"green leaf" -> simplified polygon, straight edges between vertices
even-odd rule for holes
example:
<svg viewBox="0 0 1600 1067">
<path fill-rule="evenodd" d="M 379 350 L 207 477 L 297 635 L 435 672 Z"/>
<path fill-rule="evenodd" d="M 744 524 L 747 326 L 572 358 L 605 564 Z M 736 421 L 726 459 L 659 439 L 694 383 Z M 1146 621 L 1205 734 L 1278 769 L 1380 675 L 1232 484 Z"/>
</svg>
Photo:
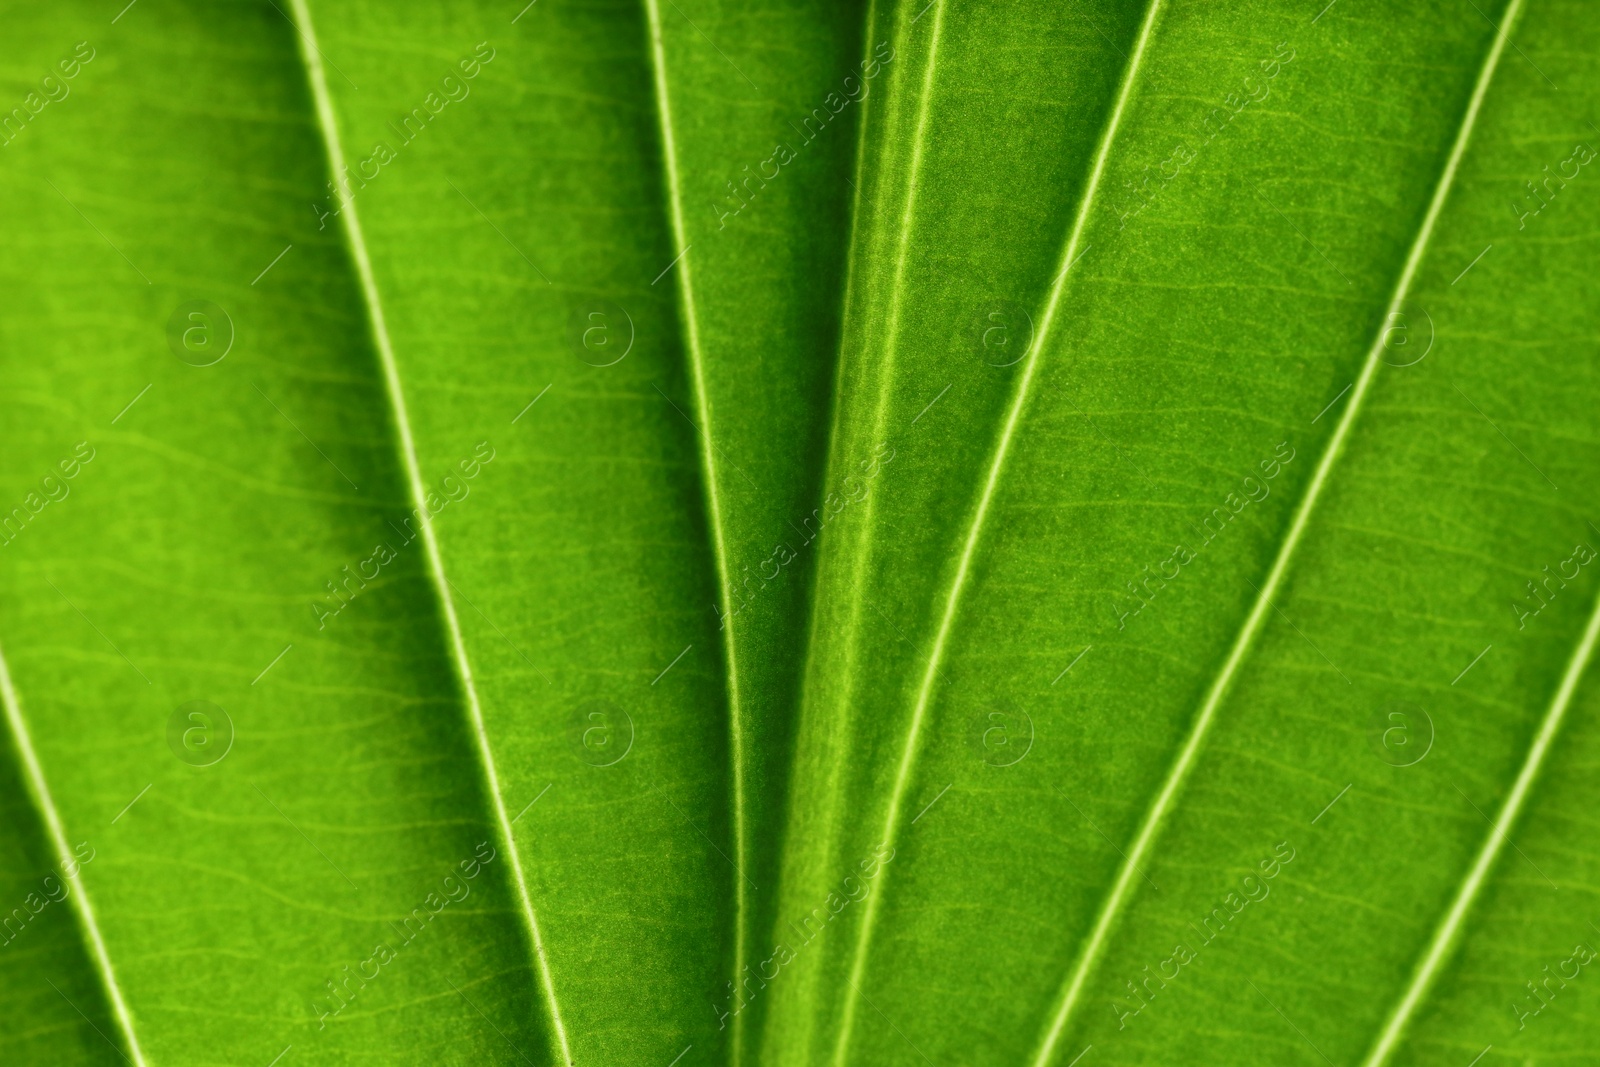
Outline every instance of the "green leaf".
<svg viewBox="0 0 1600 1067">
<path fill-rule="evenodd" d="M 69 3 L 7 11 L 0 329 L 0 706 L 0 1060 L 21 1063 L 827 1064 L 1458 1063 L 1585 1061 L 1598 1038 L 1584 980 L 1600 930 L 1587 819 L 1596 734 L 1596 315 L 1585 286 L 1600 220 L 1589 194 L 1600 26 L 1573 0 L 1206 5 L 1180 0 L 983 5 L 941 0 L 394 5 L 343 0 Z"/>
<path fill-rule="evenodd" d="M 46 358 L 8 363 L 8 494 L 20 500 L 77 440 L 91 440 L 96 460 L 8 546 L 4 648 L 14 679 L 13 734 L 40 754 L 26 788 L 65 835 L 42 844 L 26 825 L 7 846 L 29 857 L 14 894 L 80 836 L 99 850 L 77 880 L 81 942 L 66 927 L 31 938 L 41 957 L 7 979 L 8 1004 L 42 1003 L 88 1052 L 152 1063 L 293 1056 L 313 1060 L 668 1062 L 692 1045 L 705 1063 L 723 1056 L 717 1006 L 735 972 L 740 881 L 771 869 L 783 765 L 785 698 L 795 670 L 773 651 L 799 639 L 804 568 L 737 622 L 756 695 L 728 708 L 716 605 L 726 614 L 732 560 L 757 564 L 812 493 L 832 367 L 812 355 L 830 333 L 841 227 L 848 186 L 835 180 L 854 142 L 839 133 L 810 151 L 749 219 L 694 252 L 698 294 L 660 278 L 710 212 L 688 216 L 662 165 L 658 75 L 682 86 L 680 153 L 698 175 L 767 156 L 780 117 L 825 94 L 855 57 L 854 18 L 787 8 L 765 23 L 738 11 L 675 11 L 655 55 L 645 7 L 456 8 L 302 2 L 205 8 L 144 3 L 106 30 L 97 10 L 57 12 L 27 29 L 49 61 L 54 41 L 105 36 L 67 101 L 12 148 L 10 230 L 57 254 L 12 271 L 7 340 Z M 168 718 L 194 698 L 221 705 L 238 733 L 225 759 L 198 769 L 168 750 Z M 446 904 L 437 929 L 401 946 L 400 921 L 485 840 L 498 856 L 471 903 Z M 200 298 L 222 308 L 194 330 L 232 328 L 233 347 L 215 364 L 163 336 L 174 307 Z M 320 1026 L 311 1002 L 373 953 L 392 941 L 396 958 Z M 771 96 L 715 100 L 730 49 Z M 743 781 L 756 840 L 735 844 L 732 783 Z M 809 34 L 802 52 L 762 44 L 781 19 Z M 729 738 L 742 724 L 757 746 L 731 776 Z M 103 1041 L 42 982 L 47 971 L 101 1029 Z M 706 469 L 727 506 L 704 507 Z M 700 350 L 678 340 L 698 311 Z M 117 144 L 111 172 L 85 165 Z M 782 334 L 756 358 L 748 339 Z"/>
<path fill-rule="evenodd" d="M 1385 1062 L 1474 924 L 1477 862 L 1523 888 L 1538 876 L 1510 869 L 1505 834 L 1524 824 L 1543 750 L 1530 747 L 1586 664 L 1594 585 L 1575 578 L 1540 635 L 1521 632 L 1505 603 L 1540 566 L 1572 559 L 1592 496 L 1593 434 L 1583 416 L 1590 369 L 1558 372 L 1595 329 L 1573 306 L 1583 220 L 1524 235 L 1504 201 L 1584 141 L 1585 40 L 1576 7 L 1390 13 L 1157 4 L 1074 11 L 1073 29 L 1113 37 L 1116 86 L 1097 95 L 1057 90 L 1085 134 L 1064 154 L 1060 134 L 996 153 L 1014 183 L 1069 155 L 1072 199 L 1050 211 L 1054 248 L 1017 281 L 1037 335 L 1003 397 L 958 388 L 981 364 L 942 333 L 974 283 L 921 271 L 918 247 L 972 254 L 998 220 L 1044 195 L 990 194 L 1006 177 L 961 186 L 918 170 L 918 145 L 944 146 L 973 178 L 998 123 L 961 93 L 960 61 L 980 14 L 955 4 L 913 46 L 928 77 L 905 98 L 929 116 L 875 142 L 901 215 L 856 268 L 885 294 L 851 347 L 836 463 L 892 436 L 897 460 L 825 547 L 819 608 L 840 621 L 819 629 L 796 777 L 792 896 L 777 932 L 801 977 L 771 983 L 789 1022 L 769 1043 L 782 1062 L 1322 1062 Z M 1398 704 L 1428 712 L 1439 743 L 1426 763 L 1395 769 L 1370 748 Z M 1195 931 L 1245 876 L 1272 893 L 1213 939 Z M 1514 1029 L 1461 1006 L 1479 1029 L 1430 1039 L 1464 1062 Z M 1555 920 L 1540 962 L 1569 957 L 1582 922 Z M 1199 961 L 1135 996 L 1128 985 L 1173 962 L 1176 943 Z M 1026 261 L 1041 238 L 978 262 L 992 272 Z M 845 878 L 878 848 L 895 850 L 848 893 Z M 991 63 L 968 85 L 1005 86 Z M 1060 86 L 1078 66 L 1056 62 L 1047 85 Z M 1495 987 L 1508 1000 L 1537 966 Z M 1492 643 L 1491 657 L 1452 686 L 1474 655 Z"/>
<path fill-rule="evenodd" d="M 1138 32 L 1138 11 L 1105 10 L 1088 20 L 1050 4 L 1000 12 L 944 4 L 896 6 L 877 38 L 892 60 L 887 93 L 875 115 L 862 190 L 870 199 L 857 237 L 842 349 L 841 390 L 828 486 L 835 495 L 823 546 L 794 787 L 782 915 L 773 935 L 775 956 L 794 955 L 790 976 L 772 981 L 773 1021 L 766 1051 L 779 1063 L 844 1057 L 861 1008 L 860 985 L 886 873 L 897 861 L 898 825 L 918 814 L 906 810 L 907 740 L 914 746 L 926 708 L 925 645 L 940 625 L 929 613 L 961 564 L 962 497 L 977 481 L 1039 321 L 1037 309 L 1060 270 L 1060 220 L 1070 220 L 1088 179 L 1088 160 L 1118 91 L 1116 39 Z M 1026 156 L 984 149 L 1011 141 L 1010 131 L 1026 131 Z"/>
<path fill-rule="evenodd" d="M 69 897 L 85 935 L 76 975 L 62 954 L 16 976 L 26 995 L 47 984 L 101 986 L 80 1006 L 102 1032 L 76 1038 L 105 1061 L 268 1061 L 291 1045 L 310 1059 L 497 1056 L 507 1043 L 537 1052 L 547 1041 L 525 920 L 477 750 L 396 445 L 395 413 L 375 359 L 361 291 L 336 230 L 317 231 L 311 208 L 328 170 L 291 24 L 270 6 L 136 6 L 117 19 L 85 4 L 31 28 L 41 68 L 86 39 L 94 51 L 66 98 L 39 115 L 9 148 L 7 229 L 44 254 L 8 270 L 7 350 L 36 354 L 6 363 L 7 500 L 24 502 L 48 471 L 70 491 L 29 518 L 6 546 L 4 649 L 15 686 L 7 701 L 19 747 L 38 753 L 24 777 L 51 833 L 50 867 L 81 840 L 94 852 Z M 513 443 L 502 441 L 501 460 L 482 469 L 472 497 L 489 497 Z M 354 578 L 379 543 L 395 545 L 396 557 Z M 190 321 L 185 305 L 200 299 L 221 307 Z M 327 596 L 338 581 L 350 603 Z"/>
</svg>

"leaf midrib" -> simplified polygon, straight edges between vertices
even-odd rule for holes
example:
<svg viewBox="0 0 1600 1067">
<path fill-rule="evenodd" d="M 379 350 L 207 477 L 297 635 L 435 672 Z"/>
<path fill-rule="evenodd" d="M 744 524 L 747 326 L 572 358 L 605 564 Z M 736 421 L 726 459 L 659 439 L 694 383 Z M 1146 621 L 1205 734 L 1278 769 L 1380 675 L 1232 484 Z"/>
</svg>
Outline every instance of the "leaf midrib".
<svg viewBox="0 0 1600 1067">
<path fill-rule="evenodd" d="M 878 394 L 874 412 L 872 441 L 883 441 L 893 386 L 910 239 L 914 224 L 916 203 L 946 5 L 945 0 L 932 0 L 935 5 L 927 59 L 920 88 L 897 245 L 889 293 Z M 870 536 L 875 512 L 875 494 L 867 495 L 857 540 L 855 566 L 852 572 L 851 636 L 846 646 L 845 701 L 854 682 L 856 646 L 855 635 L 865 594 L 860 581 L 870 563 L 874 539 Z M 846 1057 L 855 1014 L 865 953 L 865 938 L 875 915 L 876 894 L 865 911 L 852 956 L 832 1060 L 836 1067 L 842 1067 Z M 897 810 L 898 794 L 891 801 L 891 811 Z M 899 11 L 902 18 L 910 9 L 903 4 Z"/>
<path fill-rule="evenodd" d="M 840 442 L 846 406 L 844 402 L 847 362 L 844 356 L 845 341 L 848 336 L 847 317 L 850 313 L 857 283 L 856 273 L 858 245 L 860 239 L 867 139 L 873 94 L 864 93 L 856 119 L 857 129 L 850 208 L 849 235 L 845 252 L 845 275 L 838 306 L 838 341 L 834 348 L 834 373 L 830 404 L 828 437 L 829 447 L 820 484 L 825 487 L 832 482 L 836 468 L 845 461 Z M 820 582 L 813 574 L 810 591 L 805 600 L 806 632 L 799 675 L 800 683 L 793 706 L 797 720 L 809 701 L 809 687 L 814 665 L 814 654 L 818 644 L 821 613 L 818 609 Z M 873 52 L 877 27 L 877 0 L 869 0 L 864 17 L 863 46 L 863 71 Z M 779 828 L 786 839 L 780 843 L 780 853 L 787 845 L 789 826 Z M 785 798 L 785 807 L 792 805 L 792 794 Z"/>
<path fill-rule="evenodd" d="M 846 649 L 840 695 L 817 697 L 813 692 L 817 671 L 818 650 L 823 641 L 821 601 L 829 564 L 820 558 L 807 601 L 809 619 L 800 674 L 800 689 L 796 707 L 802 725 L 813 702 L 822 701 L 844 707 L 853 689 L 854 645 L 860 624 L 862 603 L 860 576 L 870 552 L 870 529 L 876 501 L 868 494 L 853 545 L 848 550 L 848 564 L 840 567 L 846 575 L 845 616 L 836 639 Z M 871 92 L 863 96 L 858 122 L 846 280 L 840 301 L 839 339 L 835 352 L 834 388 L 831 404 L 828 453 L 821 484 L 824 493 L 839 469 L 849 464 L 849 442 L 846 438 L 848 377 L 852 365 L 845 352 L 853 342 L 861 312 L 854 304 L 859 243 L 861 239 Z M 836 803 L 845 759 L 826 760 L 821 794 L 825 799 L 819 829 L 813 831 L 807 844 L 825 867 L 832 857 L 839 816 Z M 901 84 L 905 63 L 891 71 L 884 127 L 894 130 L 901 110 Z M 863 37 L 865 57 L 872 57 L 877 30 L 877 0 L 869 0 Z M 883 167 L 874 174 L 873 206 L 879 206 L 886 195 Z M 871 245 L 874 252 L 881 246 L 883 227 L 871 230 Z M 804 1023 L 807 1044 L 816 1021 L 813 1012 Z M 790 818 L 792 823 L 796 775 L 791 773 Z M 887 39 L 903 43 L 898 22 Z M 860 347 L 866 349 L 870 338 L 863 323 Z M 797 745 L 792 758 L 798 763 L 802 751 Z"/>
</svg>

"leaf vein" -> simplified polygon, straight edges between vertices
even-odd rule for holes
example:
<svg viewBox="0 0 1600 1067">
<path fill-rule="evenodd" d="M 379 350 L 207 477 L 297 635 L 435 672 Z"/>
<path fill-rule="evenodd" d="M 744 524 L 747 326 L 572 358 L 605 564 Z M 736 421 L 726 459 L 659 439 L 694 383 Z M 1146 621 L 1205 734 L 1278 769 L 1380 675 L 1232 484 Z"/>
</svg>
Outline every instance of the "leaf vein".
<svg viewBox="0 0 1600 1067">
<path fill-rule="evenodd" d="M 711 531 L 721 613 L 728 704 L 735 870 L 741 875 L 734 880 L 734 949 L 731 981 L 738 982 L 748 951 L 748 921 L 747 880 L 742 873 L 750 864 L 745 794 L 746 750 L 740 693 L 736 631 L 733 619 L 726 535 L 719 489 L 710 403 L 706 391 L 704 358 L 692 280 L 692 261 L 687 258 L 691 247 L 687 236 L 667 74 L 667 67 L 658 0 L 644 0 L 649 30 L 654 95 L 660 132 L 675 263 L 681 263 L 676 275 L 686 350 L 699 424 L 695 426 L 708 524 Z M 744 1019 L 736 1015 L 730 1041 L 731 1063 L 740 1064 L 743 1056 Z"/>
<path fill-rule="evenodd" d="M 94 962 L 97 974 L 110 1001 L 118 1028 L 130 1051 L 135 1067 L 146 1067 L 130 1011 L 124 999 L 86 887 L 82 882 L 81 871 L 69 847 L 65 830 L 34 748 L 4 654 L 0 650 L 0 696 L 14 743 L 23 763 L 29 792 L 45 824 L 63 877 L 77 889 L 72 910 Z"/>
<path fill-rule="evenodd" d="M 294 22 L 323 143 L 341 207 L 341 216 L 378 353 L 399 439 L 401 457 L 428 564 L 429 577 L 444 617 L 453 661 L 460 678 L 489 799 L 492 803 L 497 829 L 508 854 L 524 922 L 528 928 L 561 1062 L 572 1063 L 568 1037 L 555 992 L 550 965 L 503 796 L 463 635 L 445 573 L 431 517 L 402 386 L 374 274 L 354 201 L 345 184 L 337 180 L 337 168 L 346 163 L 307 0 L 291 0 Z"/>
</svg>

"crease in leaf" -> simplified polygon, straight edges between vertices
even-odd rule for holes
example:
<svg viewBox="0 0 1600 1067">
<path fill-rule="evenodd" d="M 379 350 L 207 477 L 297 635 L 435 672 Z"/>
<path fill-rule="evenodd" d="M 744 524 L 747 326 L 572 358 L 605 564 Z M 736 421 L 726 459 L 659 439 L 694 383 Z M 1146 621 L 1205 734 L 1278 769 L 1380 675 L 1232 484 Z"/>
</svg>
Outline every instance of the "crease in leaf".
<svg viewBox="0 0 1600 1067">
<path fill-rule="evenodd" d="M 1164 822 L 1195 763 L 1222 702 L 1262 628 L 1319 499 L 1382 364 L 1388 324 L 1405 303 L 1448 195 L 1506 40 L 1525 0 L 1511 0 L 1493 44 L 1487 53 L 1461 123 L 1358 378 L 1299 503 L 1270 570 L 1183 744 L 1122 863 L 1103 903 L 1088 942 L 1063 990 L 1059 1007 L 1033 1064 L 1046 1067 L 1094 968 L 1104 954 L 1109 937 L 1134 887 L 1134 878 L 1161 831 Z M 1397 1035 L 1398 1020 L 1384 1040 L 1366 1066 L 1379 1067 Z"/>
<path fill-rule="evenodd" d="M 501 839 L 507 851 L 519 899 L 522 920 L 526 924 L 557 1045 L 555 1051 L 563 1063 L 572 1063 L 570 1047 L 537 917 L 501 790 L 471 667 L 427 504 L 426 495 L 398 369 L 354 199 L 345 183 L 335 180 L 334 186 L 343 208 L 341 214 L 350 253 L 358 274 L 363 301 L 377 349 L 399 443 L 408 491 L 418 518 L 427 562 L 428 576 L 448 631 L 451 655 L 466 701 L 480 768 Z M 332 174 L 346 163 L 307 0 L 290 0 L 298 41 L 316 113 L 318 127 Z"/>
<path fill-rule="evenodd" d="M 98 979 L 110 1003 L 119 1033 L 131 1054 L 134 1067 L 146 1067 L 131 1013 L 125 1001 L 78 865 L 72 862 L 73 852 L 69 847 L 65 830 L 34 748 L 3 650 L 0 650 L 0 696 L 13 741 L 24 765 L 28 790 L 47 831 L 63 876 L 71 882 L 76 891 L 72 908 L 80 932 L 92 957 Z"/>
</svg>

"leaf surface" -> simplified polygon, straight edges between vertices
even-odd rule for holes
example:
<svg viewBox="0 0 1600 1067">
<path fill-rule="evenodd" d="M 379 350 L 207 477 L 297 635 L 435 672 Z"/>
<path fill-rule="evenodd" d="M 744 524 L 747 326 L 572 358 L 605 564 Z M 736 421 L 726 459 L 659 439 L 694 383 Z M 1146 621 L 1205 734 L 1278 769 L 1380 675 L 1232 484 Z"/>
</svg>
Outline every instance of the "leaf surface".
<svg viewBox="0 0 1600 1067">
<path fill-rule="evenodd" d="M 85 862 L 70 900 L 93 903 L 94 927 L 80 919 L 86 951 L 62 989 L 88 981 L 111 1008 L 83 1012 L 102 1032 L 84 1041 L 103 1059 L 141 1063 L 270 1060 L 292 1046 L 309 1060 L 449 1061 L 544 1045 L 547 1036 L 506 853 L 488 802 L 427 567 L 416 547 L 360 574 L 409 514 L 392 410 L 370 342 L 371 327 L 344 245 L 311 214 L 327 168 L 291 24 L 269 5 L 135 7 L 118 19 L 88 6 L 57 9 L 38 37 L 51 60 L 89 41 L 73 90 L 8 146 L 9 230 L 45 254 L 15 276 L 4 325 L 8 351 L 37 355 L 6 361 L 8 497 L 57 493 L 6 545 L 4 652 L 10 669 L 14 738 L 36 811 Z M 64 957 L 24 974 L 29 994 L 69 968 Z"/>
<path fill-rule="evenodd" d="M 97 904 L 115 990 L 130 1007 L 120 1034 L 75 930 L 33 943 L 122 1053 L 166 1063 L 212 1054 L 266 1061 L 287 1045 L 309 1060 L 666 1062 L 692 1045 L 707 1063 L 723 1055 L 715 1005 L 732 975 L 737 854 L 730 842 L 729 720 L 714 561 L 678 302 L 663 269 L 674 258 L 646 9 L 545 4 L 533 10 L 301 3 L 200 8 L 150 3 L 121 17 L 56 127 L 40 123 L 16 170 L 18 232 L 43 247 L 69 239 L 81 253 L 14 280 L 25 295 L 3 326 L 14 347 L 49 343 L 48 359 L 9 366 L 17 497 L 82 436 L 100 447 L 81 480 L 114 466 L 104 490 L 74 493 L 9 546 L 5 648 L 17 685 L 18 735 L 32 742 L 69 836 L 101 823 L 129 843 L 102 848 L 81 879 Z M 733 490 L 727 540 L 748 557 L 811 491 L 802 439 L 820 439 L 830 364 L 808 358 L 807 331 L 829 332 L 831 237 L 779 243 L 816 281 L 797 293 L 769 279 L 765 319 L 723 302 L 757 267 L 786 280 L 792 260 L 762 251 L 797 216 L 845 210 L 833 173 L 849 142 L 816 148 L 758 230 L 707 249 L 709 387 L 730 410 L 761 400 L 711 442 L 761 479 L 763 496 Z M 840 10 L 810 32 L 826 49 L 770 53 L 751 64 L 777 95 L 700 118 L 710 60 L 674 26 L 697 174 L 766 139 L 777 114 L 825 91 L 854 49 L 854 20 Z M 308 1003 L 371 954 L 480 841 L 499 843 L 486 897 L 444 907 L 449 934 L 406 946 L 321 1027 Z M 166 719 L 188 697 L 226 705 L 238 742 L 223 762 L 195 769 L 167 749 Z M 161 334 L 173 304 L 198 297 L 219 304 L 237 336 L 224 361 L 200 368 L 178 361 Z M 791 333 L 760 361 L 771 398 L 740 390 L 743 328 Z M 797 573 L 782 604 L 746 630 L 757 653 L 779 641 L 807 584 Z M 139 144 L 109 176 L 84 170 L 85 155 L 106 138 Z M 782 698 L 748 712 L 782 746 Z M 55 847 L 24 828 L 14 845 L 42 867 Z M 56 1004 L 54 1025 L 89 1045 L 83 1018 Z M 154 902 L 176 896 L 203 903 L 204 923 Z M 36 27 L 46 41 L 69 20 L 60 14 Z M 106 822 L 152 778 L 131 813 Z M 742 26 L 696 11 L 714 31 Z M 767 767 L 747 771 L 765 796 Z"/>
<path fill-rule="evenodd" d="M 712 567 L 713 590 L 675 586 L 644 603 L 651 617 L 668 609 L 687 639 L 651 645 L 649 688 L 663 695 L 685 669 L 724 688 L 725 710 L 702 684 L 680 695 L 677 715 L 695 721 L 694 742 L 662 766 L 733 766 L 721 795 L 708 788 L 678 799 L 639 793 L 636 838 L 617 833 L 613 806 L 566 847 L 529 860 L 547 871 L 553 856 L 605 853 L 607 838 L 632 842 L 614 866 L 593 869 L 591 883 L 546 873 L 552 899 L 571 901 L 570 932 L 551 939 L 593 946 L 570 956 L 566 980 L 554 962 L 553 985 L 576 983 L 580 1033 L 611 1031 L 643 973 L 672 998 L 636 1024 L 675 1020 L 665 1052 L 680 1038 L 713 1048 L 726 1023 L 727 986 L 742 967 L 740 929 L 763 905 L 780 809 L 772 804 L 785 763 L 792 659 L 779 653 L 802 624 L 806 562 L 797 562 L 770 596 L 766 561 L 813 490 L 811 455 L 821 438 L 830 365 L 815 355 L 833 330 L 832 281 L 847 187 L 836 180 L 850 141 L 837 131 L 766 186 L 747 177 L 789 131 L 782 119 L 838 82 L 855 29 L 848 11 L 817 5 L 740 9 L 619 4 L 613 8 L 526 10 L 518 21 L 538 44 L 532 63 L 548 75 L 521 99 L 488 100 L 507 126 L 499 135 L 472 128 L 439 155 L 432 177 L 452 187 L 461 226 L 432 243 L 419 241 L 403 210 L 372 225 L 404 305 L 428 309 L 399 341 L 397 351 L 427 353 L 413 374 L 450 414 L 445 427 L 489 421 L 462 393 L 491 393 L 518 375 L 530 397 L 553 381 L 543 407 L 563 411 L 562 374 L 579 394 L 615 382 L 615 407 L 591 409 L 585 423 L 605 435 L 645 403 L 654 429 L 637 444 L 642 455 L 660 454 L 659 440 L 689 441 L 698 463 L 703 510 L 682 494 L 658 496 L 636 481 L 589 489 L 614 459 L 614 442 L 574 442 L 566 431 L 540 463 L 561 473 L 548 490 L 571 502 L 531 539 L 516 583 L 479 583 L 472 597 L 484 620 L 512 618 L 542 603 L 592 604 L 602 646 L 623 647 L 642 631 L 635 585 L 610 582 L 592 554 L 597 522 L 659 528 L 665 515 L 687 524 L 684 535 L 652 545 L 657 561 Z M 664 832 L 679 836 L 694 830 L 696 872 L 732 900 L 733 914 L 693 914 L 676 901 L 664 911 L 682 923 L 682 939 L 618 940 L 616 931 L 592 927 L 587 901 L 606 895 L 649 900 L 662 880 L 651 863 L 627 872 Z M 548 727 L 554 707 L 582 705 L 581 690 L 515 713 L 515 686 L 487 707 L 491 737 L 516 738 L 506 760 L 523 766 L 550 758 L 518 745 Z M 497 222 L 450 172 L 470 145 L 526 145 L 524 161 L 495 160 L 509 197 Z M 544 265 L 494 295 L 467 269 L 442 273 L 426 266 L 452 255 L 465 268 L 461 229 L 470 232 L 482 255 L 515 265 L 520 250 Z M 341 9 L 339 40 L 354 51 L 382 40 L 393 13 L 376 7 Z M 456 321 L 479 321 L 479 343 L 503 349 L 505 362 L 468 379 L 458 366 Z M 501 623 L 513 645 L 551 648 L 596 667 L 611 656 L 549 633 L 528 638 Z M 516 512 L 454 535 L 464 559 L 516 529 Z M 330 81 L 352 124 L 378 130 L 386 106 Z M 537 563 L 553 551 L 586 563 L 541 585 Z M 739 179 L 749 205 L 730 218 L 719 172 Z M 624 947 L 638 957 L 606 972 L 582 962 Z M 543 365 L 530 368 L 526 300 L 544 306 L 531 326 Z M 520 175 L 543 170 L 554 202 L 521 188 Z M 772 50 L 773 35 L 805 34 L 808 48 Z M 609 683 L 590 678 L 644 729 L 646 724 Z M 644 359 L 608 350 L 637 331 Z M 575 122 L 573 95 L 589 94 L 597 110 Z M 683 958 L 713 959 L 714 969 L 684 974 Z M 596 121 L 616 134 L 596 146 Z M 598 226 L 595 211 L 613 213 L 609 229 Z M 427 39 L 430 29 L 418 27 L 403 39 Z"/>
<path fill-rule="evenodd" d="M 1117 93 L 1117 39 L 1138 33 L 1139 11 L 1104 8 L 1087 20 L 1050 5 L 1006 10 L 939 3 L 887 7 L 874 27 L 871 54 L 889 57 L 884 96 L 871 114 L 842 338 L 835 430 L 823 507 L 817 517 L 823 536 L 786 855 L 784 902 L 770 952 L 789 973 L 772 979 L 773 1022 L 766 1047 L 777 1063 L 841 1056 L 861 1004 L 856 994 L 879 893 L 878 872 L 893 863 L 895 825 L 916 815 L 905 807 L 904 740 L 912 734 L 927 642 L 939 627 L 936 603 L 960 566 L 961 540 L 943 536 L 957 528 L 1030 344 L 1039 304 L 1060 269 L 1060 220 L 1070 218 L 1089 174 L 1085 167 Z M 1020 145 L 1023 156 L 981 150 L 986 143 Z"/>
<path fill-rule="evenodd" d="M 1452 280 L 1517 219 L 1502 206 L 1514 180 L 1468 208 L 1457 182 L 1481 173 L 1529 99 L 1556 110 L 1553 89 L 1506 40 L 1571 37 L 1573 13 L 1555 4 L 1497 34 L 1509 11 L 1426 7 L 1398 15 L 1159 4 L 1145 48 L 1122 46 L 1131 86 L 1078 247 L 1037 280 L 1072 262 L 1031 382 L 951 435 L 926 465 L 898 465 L 884 485 L 857 568 L 820 605 L 867 620 L 818 640 L 853 702 L 818 711 L 818 739 L 798 764 L 848 760 L 850 774 L 818 779 L 818 809 L 848 814 L 849 832 L 815 853 L 814 908 L 881 841 L 896 849 L 860 900 L 779 933 L 840 960 L 797 1009 L 823 1015 L 836 1062 L 1128 1062 L 1383 1061 L 1402 1044 L 1412 1009 L 1400 1010 L 1477 858 L 1506 863 L 1491 825 L 1566 677 L 1582 670 L 1593 587 L 1569 596 L 1546 648 L 1508 639 L 1516 624 L 1491 576 L 1583 535 L 1582 390 L 1495 347 L 1473 382 L 1464 341 L 1479 334 L 1441 309 L 1469 298 Z M 1380 760 L 1390 710 L 1427 709 L 1443 745 L 1450 706 L 1472 698 L 1449 681 L 1491 642 L 1509 688 L 1481 692 L 1468 749 L 1399 771 Z M 885 408 L 866 400 L 840 436 L 908 422 L 959 372 L 961 352 L 932 330 L 906 334 Z M 1477 312 L 1526 325 L 1560 297 L 1479 289 Z M 1317 857 L 1333 816 L 1379 785 L 1387 804 Z M 1247 900 L 1242 877 L 1283 904 L 1248 905 L 1226 938 L 1200 928 L 1213 907 Z M 1533 448 L 1503 421 L 1507 409 L 1530 413 L 1562 443 Z M 1580 113 L 1563 98 L 1548 143 L 1582 138 Z M 1488 491 L 1517 499 L 1515 522 L 1484 523 Z M 907 307 L 953 301 L 952 290 L 925 281 L 909 290 Z M 1069 250 L 1080 201 L 1054 218 L 1060 247 Z M 975 121 L 949 138 L 970 151 L 994 125 Z M 1462 478 L 1460 457 L 1521 468 Z M 1478 779 L 1480 817 L 1446 779 Z M 1176 943 L 1201 962 L 1171 979 Z M 971 248 L 976 222 L 939 246 Z M 1348 784 L 1353 788 L 1314 828 L 1310 821 Z M 1495 404 L 1514 380 L 1518 403 Z"/>
<path fill-rule="evenodd" d="M 1584 1062 L 1596 1040 L 1586 981 L 1600 927 L 1587 911 L 1597 608 L 1596 315 L 1590 291 L 1598 28 L 1573 0 L 1205 5 L 1186 0 L 980 5 L 951 0 L 394 4 L 357 0 L 89 5 L 9 10 L 4 114 L 0 514 L 0 1060 L 22 1063 L 988 1064 Z"/>
</svg>

